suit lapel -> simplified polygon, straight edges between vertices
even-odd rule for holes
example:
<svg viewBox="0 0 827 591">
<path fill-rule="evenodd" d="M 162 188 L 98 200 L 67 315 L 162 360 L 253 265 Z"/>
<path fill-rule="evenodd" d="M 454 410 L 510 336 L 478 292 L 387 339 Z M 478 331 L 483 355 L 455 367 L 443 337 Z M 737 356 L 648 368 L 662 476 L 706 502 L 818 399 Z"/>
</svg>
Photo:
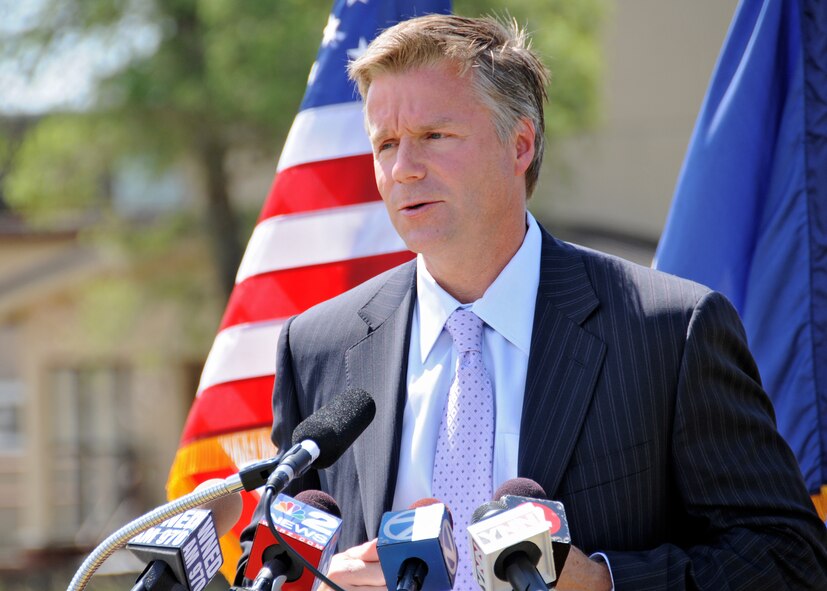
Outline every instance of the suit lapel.
<svg viewBox="0 0 827 591">
<path fill-rule="evenodd" d="M 391 508 L 397 471 L 404 407 L 411 317 L 415 300 L 415 261 L 405 265 L 392 275 L 369 302 L 358 313 L 368 326 L 368 335 L 346 351 L 347 386 L 362 388 L 373 396 L 377 407 L 376 418 L 354 445 L 360 492 L 366 529 L 370 537 L 378 528 L 382 513 Z"/>
<path fill-rule="evenodd" d="M 563 476 L 588 409 L 605 355 L 606 344 L 580 326 L 600 304 L 579 254 L 544 231 L 540 275 L 522 415 L 519 450 L 518 473 L 541 483 L 549 495 L 553 496 Z M 366 532 L 377 532 L 382 513 L 391 507 L 396 479 L 405 397 L 411 318 L 415 301 L 415 264 L 413 260 L 393 274 L 358 314 L 368 326 L 368 335 L 345 352 L 348 387 L 362 388 L 373 395 L 377 405 L 377 417 L 354 446 Z"/>
<path fill-rule="evenodd" d="M 582 328 L 583 323 L 599 304 L 581 258 L 573 249 L 543 231 L 540 275 L 522 415 L 519 450 L 519 474 L 541 483 L 548 494 L 553 497 L 567 466 L 590 403 L 605 354 L 606 346 L 602 341 Z"/>
</svg>

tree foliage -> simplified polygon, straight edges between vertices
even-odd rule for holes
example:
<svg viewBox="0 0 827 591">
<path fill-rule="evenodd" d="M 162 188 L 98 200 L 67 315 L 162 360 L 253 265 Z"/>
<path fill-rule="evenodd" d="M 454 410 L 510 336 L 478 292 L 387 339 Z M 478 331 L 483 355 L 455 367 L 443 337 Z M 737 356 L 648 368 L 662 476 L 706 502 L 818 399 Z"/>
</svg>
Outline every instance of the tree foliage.
<svg viewBox="0 0 827 591">
<path fill-rule="evenodd" d="M 29 61 L 36 73 L 36 62 L 80 43 L 108 57 L 96 85 L 95 99 L 86 109 L 45 113 L 31 125 L 10 164 L 0 173 L 5 201 L 35 223 L 52 224 L 77 219 L 79 213 L 97 212 L 95 236 L 112 235 L 123 250 L 140 259 L 147 252 L 178 248 L 173 229 L 188 215 L 187 231 L 205 235 L 223 294 L 229 293 L 242 251 L 241 242 L 249 227 L 239 221 L 256 213 L 241 212 L 233 200 L 228 166 L 232 152 L 252 149 L 275 159 L 300 102 L 332 0 L 39 0 L 34 16 L 17 30 L 0 33 L 0 59 Z M 510 15 L 532 32 L 535 45 L 552 70 L 547 133 L 552 138 L 591 126 L 597 120 L 600 71 L 600 28 L 607 0 L 455 0 L 455 10 L 462 14 Z M 137 229 L 118 220 L 111 201 L 113 179 L 122 163 L 137 160 L 146 164 L 147 170 L 159 176 L 184 163 L 194 171 L 201 208 L 162 217 Z M 0 128 L 0 146 L 9 145 Z M 137 232 L 146 238 L 137 241 L 129 237 Z"/>
<path fill-rule="evenodd" d="M 455 12 L 472 15 L 487 14 L 502 18 L 513 18 L 532 35 L 533 45 L 551 71 L 551 82 L 549 90 L 549 104 L 546 110 L 546 133 L 551 141 L 567 135 L 593 127 L 599 121 L 600 105 L 600 83 L 603 73 L 601 31 L 608 7 L 608 0 L 495 0 L 454 0 Z"/>
</svg>

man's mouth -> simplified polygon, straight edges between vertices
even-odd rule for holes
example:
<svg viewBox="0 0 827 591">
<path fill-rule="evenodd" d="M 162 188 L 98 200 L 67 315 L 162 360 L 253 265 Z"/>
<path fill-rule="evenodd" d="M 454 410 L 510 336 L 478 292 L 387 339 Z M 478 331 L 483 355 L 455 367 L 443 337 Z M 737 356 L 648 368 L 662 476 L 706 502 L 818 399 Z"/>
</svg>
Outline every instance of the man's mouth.
<svg viewBox="0 0 827 591">
<path fill-rule="evenodd" d="M 435 203 L 434 201 L 420 201 L 401 207 L 401 211 L 408 212 L 415 212 Z"/>
</svg>

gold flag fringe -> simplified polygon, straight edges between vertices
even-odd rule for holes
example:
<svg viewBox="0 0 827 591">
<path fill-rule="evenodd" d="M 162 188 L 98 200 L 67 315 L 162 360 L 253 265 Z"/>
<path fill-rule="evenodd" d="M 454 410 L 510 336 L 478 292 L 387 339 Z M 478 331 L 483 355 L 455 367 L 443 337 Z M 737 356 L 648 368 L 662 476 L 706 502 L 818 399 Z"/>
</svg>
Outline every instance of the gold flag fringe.
<svg viewBox="0 0 827 591">
<path fill-rule="evenodd" d="M 270 428 L 264 427 L 246 431 L 229 433 L 198 440 L 182 445 L 177 452 L 167 482 L 167 496 L 170 501 L 193 491 L 199 483 L 218 474 L 228 475 L 237 472 L 239 467 L 251 462 L 274 456 L 277 450 L 270 440 Z M 229 581 L 233 581 L 241 551 L 239 536 L 234 529 L 219 539 L 224 562 L 221 568 L 222 575 Z M 257 500 L 245 499 L 245 504 Z M 249 492 L 242 495 L 249 496 Z"/>
</svg>

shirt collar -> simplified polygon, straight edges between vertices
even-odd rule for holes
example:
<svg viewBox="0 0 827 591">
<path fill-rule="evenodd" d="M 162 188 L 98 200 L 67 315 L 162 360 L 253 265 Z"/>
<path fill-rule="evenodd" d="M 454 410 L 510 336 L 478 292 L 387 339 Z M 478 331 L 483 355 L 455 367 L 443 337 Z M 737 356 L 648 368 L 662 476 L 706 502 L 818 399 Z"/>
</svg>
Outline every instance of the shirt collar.
<svg viewBox="0 0 827 591">
<path fill-rule="evenodd" d="M 429 355 L 441 333 L 447 319 L 456 308 L 467 307 L 474 312 L 489 326 L 525 354 L 529 353 L 539 275 L 542 238 L 538 225 L 531 214 L 527 213 L 527 231 L 522 245 L 481 298 L 465 307 L 439 286 L 427 269 L 422 255 L 417 255 L 417 303 L 419 311 L 420 353 L 423 364 Z"/>
</svg>

